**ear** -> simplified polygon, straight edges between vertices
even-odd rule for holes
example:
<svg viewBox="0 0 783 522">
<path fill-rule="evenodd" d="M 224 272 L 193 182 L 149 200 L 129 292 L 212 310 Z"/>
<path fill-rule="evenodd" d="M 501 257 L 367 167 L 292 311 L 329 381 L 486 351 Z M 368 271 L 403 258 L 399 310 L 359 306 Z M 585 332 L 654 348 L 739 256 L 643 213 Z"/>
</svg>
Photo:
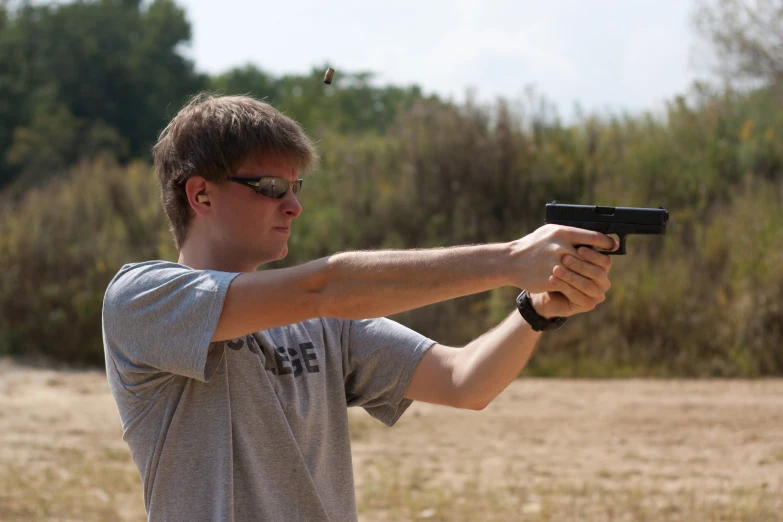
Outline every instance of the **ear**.
<svg viewBox="0 0 783 522">
<path fill-rule="evenodd" d="M 193 176 L 187 180 L 185 187 L 188 200 L 193 211 L 198 215 L 204 215 L 210 212 L 211 208 L 211 205 L 208 193 L 210 189 L 206 180 L 200 176 Z"/>
</svg>

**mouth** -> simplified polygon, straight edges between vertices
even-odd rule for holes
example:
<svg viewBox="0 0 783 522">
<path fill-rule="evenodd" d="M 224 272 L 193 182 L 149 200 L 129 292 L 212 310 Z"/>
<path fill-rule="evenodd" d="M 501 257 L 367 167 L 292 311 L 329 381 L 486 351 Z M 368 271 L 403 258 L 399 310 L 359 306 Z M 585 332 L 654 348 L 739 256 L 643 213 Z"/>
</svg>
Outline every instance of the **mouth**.
<svg viewBox="0 0 783 522">
<path fill-rule="evenodd" d="M 290 233 L 290 227 L 286 227 L 283 226 L 279 227 L 274 227 L 274 229 L 273 230 L 285 233 Z"/>
</svg>

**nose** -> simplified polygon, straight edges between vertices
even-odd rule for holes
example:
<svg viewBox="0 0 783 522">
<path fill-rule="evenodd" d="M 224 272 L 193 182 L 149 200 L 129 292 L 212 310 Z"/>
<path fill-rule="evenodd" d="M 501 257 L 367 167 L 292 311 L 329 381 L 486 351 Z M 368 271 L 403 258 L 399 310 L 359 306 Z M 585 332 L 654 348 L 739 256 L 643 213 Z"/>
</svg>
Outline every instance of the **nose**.
<svg viewBox="0 0 783 522">
<path fill-rule="evenodd" d="M 297 217 L 301 214 L 303 209 L 300 203 L 295 195 L 289 190 L 287 194 L 283 198 L 281 204 L 281 211 L 286 215 L 293 218 Z"/>
</svg>

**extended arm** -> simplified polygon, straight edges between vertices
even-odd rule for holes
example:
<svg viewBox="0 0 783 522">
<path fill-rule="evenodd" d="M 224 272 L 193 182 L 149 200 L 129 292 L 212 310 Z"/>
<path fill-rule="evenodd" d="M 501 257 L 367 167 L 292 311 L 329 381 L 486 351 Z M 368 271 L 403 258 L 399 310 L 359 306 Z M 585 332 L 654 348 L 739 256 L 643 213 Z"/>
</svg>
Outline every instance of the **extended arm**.
<svg viewBox="0 0 783 522">
<path fill-rule="evenodd" d="M 615 240 L 599 233 L 567 227 L 546 226 L 521 239 L 507 243 L 421 250 L 354 252 L 341 253 L 291 268 L 239 274 L 232 282 L 228 290 L 222 312 L 212 341 L 227 340 L 268 328 L 295 323 L 312 317 L 333 317 L 347 319 L 359 319 L 385 316 L 434 303 L 507 285 L 525 288 L 532 292 L 558 291 L 550 276 L 565 254 L 576 255 L 575 245 L 586 244 L 613 249 Z"/>
</svg>

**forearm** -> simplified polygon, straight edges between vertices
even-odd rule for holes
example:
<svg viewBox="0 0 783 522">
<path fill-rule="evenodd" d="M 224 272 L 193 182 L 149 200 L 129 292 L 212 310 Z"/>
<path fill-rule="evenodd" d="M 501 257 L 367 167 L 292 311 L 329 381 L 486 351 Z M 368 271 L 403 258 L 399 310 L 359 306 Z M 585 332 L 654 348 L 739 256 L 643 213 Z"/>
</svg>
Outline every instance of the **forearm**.
<svg viewBox="0 0 783 522">
<path fill-rule="evenodd" d="M 507 243 L 418 250 L 365 251 L 340 253 L 314 262 L 315 286 L 321 308 L 319 315 L 352 319 L 386 316 L 442 301 L 501 287 L 510 283 L 506 276 L 510 247 Z"/>
<path fill-rule="evenodd" d="M 585 284 L 585 277 L 597 278 L 588 268 L 580 277 L 560 266 L 564 255 L 577 255 L 572 245 L 578 244 L 607 247 L 605 242 L 614 240 L 597 233 L 562 227 L 546 226 L 521 239 L 506 243 L 420 250 L 366 251 L 341 253 L 289 268 L 241 273 L 233 279 L 226 293 L 220 317 L 211 341 L 231 339 L 253 332 L 317 317 L 360 319 L 386 316 L 431 304 L 508 285 L 538 293 L 556 291 L 569 293 L 568 280 L 601 299 L 609 284 L 602 269 L 598 280 L 605 288 L 594 289 L 594 283 Z M 574 305 L 578 312 L 596 306 L 592 296 L 577 297 Z M 566 309 L 571 316 L 575 308 Z M 576 267 L 590 264 L 579 262 Z"/>
<path fill-rule="evenodd" d="M 499 325 L 455 353 L 453 376 L 455 388 L 461 398 L 461 403 L 472 409 L 482 409 L 504 390 L 526 365 L 534 351 L 541 334 L 532 330 L 530 326 L 521 316 L 518 311 L 514 311 Z"/>
</svg>

